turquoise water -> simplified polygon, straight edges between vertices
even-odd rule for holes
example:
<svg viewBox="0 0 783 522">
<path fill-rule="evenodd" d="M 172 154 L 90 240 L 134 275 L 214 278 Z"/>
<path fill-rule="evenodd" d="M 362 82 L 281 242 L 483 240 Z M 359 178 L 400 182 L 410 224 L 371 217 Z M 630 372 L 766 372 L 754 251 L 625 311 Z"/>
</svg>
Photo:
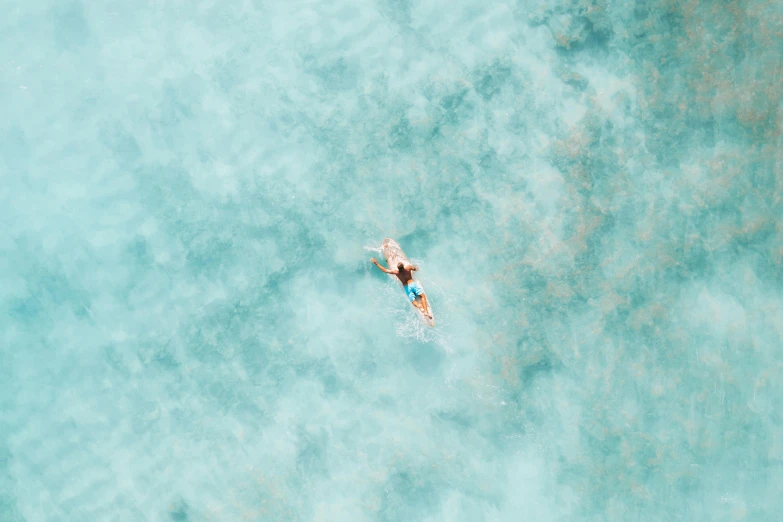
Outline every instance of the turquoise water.
<svg viewBox="0 0 783 522">
<path fill-rule="evenodd" d="M 778 520 L 783 510 L 783 220 L 783 4 L 765 1 L 507 2 L 424 0 L 41 1 L 4 3 L 0 26 L 0 489 L 0 521 L 64 521 L 751 521 Z M 384 237 L 396 238 L 420 270 L 435 313 L 436 328 L 425 329 L 393 280 L 368 263 Z"/>
</svg>

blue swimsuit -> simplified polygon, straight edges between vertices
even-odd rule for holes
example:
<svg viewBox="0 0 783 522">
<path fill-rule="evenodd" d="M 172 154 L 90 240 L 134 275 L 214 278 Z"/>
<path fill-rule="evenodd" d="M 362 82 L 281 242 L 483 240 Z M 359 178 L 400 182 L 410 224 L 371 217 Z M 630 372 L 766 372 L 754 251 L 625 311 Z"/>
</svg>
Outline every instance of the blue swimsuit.
<svg viewBox="0 0 783 522">
<path fill-rule="evenodd" d="M 424 292 L 422 287 L 418 281 L 413 281 L 404 287 L 407 295 L 412 303 L 417 296 L 423 296 Z"/>
</svg>

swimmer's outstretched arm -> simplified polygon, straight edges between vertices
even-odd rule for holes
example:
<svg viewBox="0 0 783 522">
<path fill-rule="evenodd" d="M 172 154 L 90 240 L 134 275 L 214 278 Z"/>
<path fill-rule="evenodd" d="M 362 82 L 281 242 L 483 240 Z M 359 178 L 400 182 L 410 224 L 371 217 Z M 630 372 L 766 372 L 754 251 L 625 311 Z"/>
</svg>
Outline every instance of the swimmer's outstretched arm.
<svg viewBox="0 0 783 522">
<path fill-rule="evenodd" d="M 375 258 L 372 258 L 371 261 L 372 262 L 380 269 L 384 272 L 388 274 L 396 274 L 399 272 L 396 270 L 391 270 L 386 268 L 379 264 Z"/>
</svg>

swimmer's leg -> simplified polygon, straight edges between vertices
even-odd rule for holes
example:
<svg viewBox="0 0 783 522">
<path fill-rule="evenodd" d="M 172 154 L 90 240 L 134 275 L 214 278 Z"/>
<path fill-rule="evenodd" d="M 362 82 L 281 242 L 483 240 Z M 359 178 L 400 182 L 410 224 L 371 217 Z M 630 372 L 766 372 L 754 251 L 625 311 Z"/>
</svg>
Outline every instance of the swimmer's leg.
<svg viewBox="0 0 783 522">
<path fill-rule="evenodd" d="M 421 305 L 422 303 L 421 309 L 424 314 L 429 318 L 432 319 L 432 315 L 428 313 L 428 307 L 426 294 L 422 293 L 420 297 L 421 297 Z"/>
</svg>

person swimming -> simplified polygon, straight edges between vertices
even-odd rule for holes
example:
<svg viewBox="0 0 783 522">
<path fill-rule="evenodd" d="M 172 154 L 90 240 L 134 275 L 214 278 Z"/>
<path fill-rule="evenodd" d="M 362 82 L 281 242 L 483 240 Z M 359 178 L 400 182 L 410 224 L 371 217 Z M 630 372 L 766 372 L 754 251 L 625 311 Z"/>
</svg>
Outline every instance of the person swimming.
<svg viewBox="0 0 783 522">
<path fill-rule="evenodd" d="M 395 275 L 402 283 L 406 293 L 412 304 L 416 307 L 428 318 L 432 320 L 432 315 L 428 313 L 427 299 L 422 287 L 418 281 L 414 281 L 412 272 L 418 270 L 418 266 L 412 265 L 405 265 L 401 262 L 398 263 L 396 270 L 386 268 L 379 264 L 375 257 L 370 260 L 380 269 L 385 273 Z M 418 296 L 421 300 L 416 300 Z"/>
</svg>

